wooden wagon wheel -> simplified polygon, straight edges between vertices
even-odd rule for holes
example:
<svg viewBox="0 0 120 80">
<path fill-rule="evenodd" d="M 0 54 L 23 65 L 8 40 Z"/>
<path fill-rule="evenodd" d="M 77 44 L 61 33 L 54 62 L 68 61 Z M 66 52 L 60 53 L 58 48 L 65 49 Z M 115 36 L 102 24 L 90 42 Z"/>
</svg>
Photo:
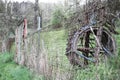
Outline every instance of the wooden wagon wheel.
<svg viewBox="0 0 120 80">
<path fill-rule="evenodd" d="M 81 28 L 79 28 L 81 29 L 75 32 L 71 35 L 70 36 L 68 40 L 68 42 L 66 50 L 66 55 L 72 65 L 78 65 L 82 67 L 93 62 L 94 64 L 95 60 L 96 62 L 95 57 L 96 44 L 96 40 L 94 36 L 95 35 L 97 35 L 98 28 L 97 27 L 93 27 L 93 32 L 91 30 L 89 26 Z M 102 49 L 100 49 L 100 53 L 98 55 L 100 61 L 104 61 L 106 57 L 114 55 L 116 50 L 115 50 L 116 48 L 115 41 L 113 37 L 110 32 L 105 29 L 103 29 L 100 43 L 102 47 Z M 94 32 L 94 34 L 92 33 Z"/>
</svg>

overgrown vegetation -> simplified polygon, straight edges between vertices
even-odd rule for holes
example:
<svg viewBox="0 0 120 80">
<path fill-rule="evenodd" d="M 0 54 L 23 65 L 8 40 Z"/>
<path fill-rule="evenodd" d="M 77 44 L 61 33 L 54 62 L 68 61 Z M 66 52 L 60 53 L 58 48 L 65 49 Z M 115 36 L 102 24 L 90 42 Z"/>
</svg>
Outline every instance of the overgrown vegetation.
<svg viewBox="0 0 120 80">
<path fill-rule="evenodd" d="M 81 12 L 80 11 L 83 10 L 79 8 L 79 0 L 71 0 L 73 1 L 69 2 L 74 4 L 70 6 L 70 10 L 66 11 L 67 13 L 64 12 L 63 8 L 59 7 L 56 8 L 53 13 L 52 16 L 51 21 L 50 19 L 48 23 L 47 21 L 49 20 L 43 21 L 46 22 L 45 24 L 53 25 L 51 26 L 50 27 L 50 31 L 42 32 L 41 31 L 40 38 L 40 51 L 39 61 L 36 60 L 35 56 L 34 58 L 35 53 L 30 51 L 31 48 L 29 48 L 32 45 L 33 50 L 36 48 L 34 43 L 38 44 L 37 41 L 39 42 L 37 38 L 38 38 L 37 32 L 30 40 L 33 42 L 28 46 L 29 50 L 28 51 L 27 57 L 33 57 L 31 58 L 35 60 L 32 62 L 31 61 L 30 71 L 27 67 L 18 65 L 14 61 L 14 55 L 15 51 L 12 51 L 12 53 L 0 53 L 0 80 L 120 80 L 120 57 L 120 34 L 115 36 L 117 43 L 117 51 L 118 55 L 112 58 L 110 58 L 104 63 L 100 63 L 97 65 L 91 64 L 83 68 L 76 66 L 71 66 L 65 54 L 67 42 L 68 33 L 62 28 L 60 27 L 66 27 L 68 31 L 69 30 L 69 26 L 74 32 L 73 28 L 79 28 L 81 24 L 80 23 L 80 18 L 82 19 L 83 16 Z M 36 66 L 37 62 L 41 65 L 39 65 L 39 71 L 41 71 L 37 74 L 34 70 L 33 72 L 32 69 L 36 67 Z M 2 10 L 6 7 L 2 6 L 3 4 L 2 2 L 0 5 L 0 12 L 5 12 Z M 120 33 L 119 29 L 120 21 L 116 22 L 118 32 Z M 65 19 L 66 19 L 66 15 L 68 19 L 68 23 Z M 1 37 L 3 35 L 2 31 L 1 33 Z M 37 49 L 35 51 L 37 54 Z M 30 56 L 32 52 L 32 54 L 34 55 Z M 34 63 L 36 63 L 36 64 L 31 64 Z M 67 6 L 68 4 L 68 3 L 66 4 Z M 31 23 L 32 25 L 34 24 L 32 23 Z M 30 16 L 33 14 L 29 15 Z M 73 11 L 74 9 L 74 13 Z"/>
<path fill-rule="evenodd" d="M 25 67 L 17 65 L 14 61 L 13 62 L 14 57 L 12 53 L 6 53 L 8 52 L 4 53 L 1 53 L 0 56 L 0 80 L 44 80 L 44 77 L 43 76 L 39 76 L 38 74 L 38 76 L 34 74 L 32 73 L 34 72 L 29 71 L 29 69 Z"/>
<path fill-rule="evenodd" d="M 52 67 L 52 69 L 53 73 L 51 73 L 54 80 L 56 80 L 56 76 L 57 78 L 58 76 L 59 80 L 63 79 L 64 80 L 118 80 L 120 79 L 119 74 L 120 76 L 120 66 L 119 59 L 120 61 L 119 54 L 113 58 L 111 58 L 105 63 L 99 63 L 96 67 L 94 64 L 90 65 L 86 66 L 88 67 L 83 68 L 77 67 L 78 66 L 74 67 L 71 66 L 66 58 L 64 53 L 65 53 L 66 42 L 66 38 L 65 31 L 63 30 L 59 31 L 54 31 L 42 33 L 42 34 L 41 38 L 43 39 L 46 53 L 48 54 L 49 65 L 53 66 Z M 120 36 L 118 35 L 115 36 L 117 40 L 117 44 L 119 44 L 120 41 Z M 119 49 L 119 45 L 118 46 L 118 51 Z M 57 35 L 54 35 L 55 34 Z M 47 37 L 44 37 L 45 36 Z M 120 51 L 119 52 L 120 54 Z"/>
<path fill-rule="evenodd" d="M 63 27 L 63 22 L 65 18 L 64 12 L 62 8 L 58 7 L 54 10 L 54 11 L 52 15 L 52 18 L 51 23 L 53 27 L 53 30 L 55 28 L 56 29 L 62 27 Z"/>
<path fill-rule="evenodd" d="M 118 56 L 109 60 L 108 60 L 107 64 L 101 63 L 100 62 L 98 66 L 92 65 L 90 65 L 85 68 L 76 67 L 72 67 L 69 63 L 65 55 L 66 42 L 67 38 L 67 34 L 65 34 L 65 30 L 61 30 L 59 31 L 42 32 L 41 35 L 41 41 L 43 45 L 41 46 L 43 47 L 42 50 L 44 50 L 47 55 L 48 59 L 47 59 L 50 71 L 46 73 L 50 73 L 50 75 L 46 74 L 41 74 L 44 76 L 35 75 L 26 68 L 22 66 L 18 66 L 18 65 L 14 63 L 13 58 L 14 58 L 13 54 L 9 53 L 0 54 L 0 80 L 57 80 L 55 79 L 62 80 L 96 80 L 94 79 L 103 80 L 118 80 L 120 79 L 119 74 L 120 76 L 120 65 L 119 60 L 120 62 L 119 53 Z M 115 36 L 117 40 L 117 44 L 118 44 L 120 43 L 120 36 L 118 35 L 116 36 Z M 118 45 L 118 49 L 120 53 L 120 50 L 119 45 Z"/>
</svg>

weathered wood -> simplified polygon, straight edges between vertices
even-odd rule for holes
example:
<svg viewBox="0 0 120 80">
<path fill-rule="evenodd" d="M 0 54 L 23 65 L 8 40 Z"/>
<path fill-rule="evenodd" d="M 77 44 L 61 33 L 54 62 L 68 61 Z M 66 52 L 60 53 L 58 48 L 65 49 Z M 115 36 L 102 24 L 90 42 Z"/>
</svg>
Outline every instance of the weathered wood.
<svg viewBox="0 0 120 80">
<path fill-rule="evenodd" d="M 101 42 L 103 29 L 103 24 L 105 23 L 104 19 L 105 13 L 105 8 L 101 8 L 102 6 L 101 7 L 100 5 L 100 10 L 98 11 L 99 19 L 101 23 L 97 25 L 99 29 L 98 28 L 97 35 L 97 39 L 100 41 L 96 41 L 97 45 L 96 43 L 96 50 L 95 54 L 96 60 L 96 64 L 98 64 L 99 60 L 98 54 L 99 56 L 100 51 L 102 48 Z M 101 2 L 101 1 L 100 0 L 100 2 Z"/>
</svg>

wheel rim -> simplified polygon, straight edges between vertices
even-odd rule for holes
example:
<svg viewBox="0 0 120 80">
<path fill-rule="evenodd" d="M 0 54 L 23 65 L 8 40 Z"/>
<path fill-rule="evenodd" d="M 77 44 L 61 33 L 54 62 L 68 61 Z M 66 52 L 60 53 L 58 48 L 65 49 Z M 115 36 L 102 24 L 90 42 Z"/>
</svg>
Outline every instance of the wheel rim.
<svg viewBox="0 0 120 80">
<path fill-rule="evenodd" d="M 93 60 L 95 60 L 95 56 L 94 58 L 95 53 L 96 41 L 94 37 L 92 32 L 91 32 L 90 28 L 87 29 L 82 31 L 82 30 L 77 31 L 74 35 L 73 38 L 74 36 L 73 42 L 72 40 L 73 44 L 71 46 L 71 51 L 74 51 L 70 53 L 72 54 L 72 55 L 68 55 L 69 57 L 67 58 L 70 58 L 70 56 L 73 58 L 71 59 L 75 59 L 73 60 L 75 61 L 71 63 L 73 64 L 74 62 L 77 63 L 77 65 L 79 65 L 83 67 L 85 65 L 87 65 L 95 61 L 90 61 Z M 108 30 L 103 29 L 101 41 L 101 45 L 108 51 L 111 53 L 112 53 L 112 56 L 115 52 L 115 48 L 116 48 L 114 39 L 110 33 L 111 32 L 106 31 Z M 107 52 L 104 51 L 106 50 L 101 49 L 99 55 L 99 59 L 100 61 L 104 61 L 106 60 L 106 56 L 109 56 Z M 93 30 L 96 36 L 98 28 L 93 28 Z M 81 54 L 76 54 L 75 51 L 77 51 Z M 82 57 L 80 55 L 82 54 L 84 56 L 86 57 Z M 89 59 L 84 58 L 87 57 Z M 89 60 L 90 58 L 91 60 Z"/>
</svg>

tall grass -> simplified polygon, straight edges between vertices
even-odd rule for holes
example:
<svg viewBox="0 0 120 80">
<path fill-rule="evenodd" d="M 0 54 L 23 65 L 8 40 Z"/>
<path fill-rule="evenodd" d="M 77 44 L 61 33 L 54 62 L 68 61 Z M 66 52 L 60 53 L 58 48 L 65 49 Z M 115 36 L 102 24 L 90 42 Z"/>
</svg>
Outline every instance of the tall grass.
<svg viewBox="0 0 120 80">
<path fill-rule="evenodd" d="M 54 31 L 46 32 L 42 32 L 40 36 L 40 51 L 38 59 L 39 69 L 37 73 L 36 72 L 32 72 L 28 70 L 28 68 L 22 66 L 18 66 L 18 65 L 14 63 L 13 58 L 14 54 L 7 53 L 1 54 L 0 55 L 0 80 L 118 80 L 120 79 L 119 74 L 120 76 L 120 57 L 119 59 L 120 54 L 119 53 L 117 57 L 113 58 L 111 58 L 106 62 L 108 63 L 100 63 L 96 66 L 92 64 L 87 66 L 86 68 L 82 68 L 75 66 L 70 65 L 68 60 L 66 56 L 65 57 L 65 52 L 67 41 L 67 35 L 64 29 L 59 31 Z M 114 37 L 118 38 L 117 39 L 118 48 L 118 52 L 120 53 L 119 43 L 120 41 L 120 36 L 118 35 Z M 28 57 L 32 57 L 34 56 L 30 56 Z M 29 67 L 29 69 L 33 70 Z M 34 66 L 34 64 L 31 65 Z"/>
<path fill-rule="evenodd" d="M 66 39 L 67 33 L 66 35 L 64 30 L 59 30 L 61 31 L 53 31 L 49 32 L 41 33 L 41 39 L 43 43 L 41 44 L 44 44 L 44 48 L 45 54 L 47 57 L 48 69 L 49 69 L 47 73 L 51 75 L 47 76 L 49 75 L 45 76 L 47 80 L 77 80 L 118 80 L 120 79 L 119 74 L 120 76 L 120 62 L 119 62 L 120 60 L 119 55 L 114 58 L 111 58 L 107 60 L 107 63 L 100 63 L 96 66 L 91 64 L 92 65 L 88 65 L 86 68 L 74 67 L 70 65 L 68 60 L 65 55 L 65 50 L 67 42 L 67 37 Z M 119 39 L 120 39 L 119 35 L 116 36 L 117 40 L 117 44 L 119 44 Z M 119 50 L 119 47 L 118 48 Z M 51 78 L 48 78 L 49 77 Z"/>
<path fill-rule="evenodd" d="M 53 31 L 49 32 L 41 33 L 41 43 L 42 51 L 44 51 L 44 55 L 47 56 L 47 66 L 48 66 L 47 68 L 48 72 L 44 73 L 49 75 L 46 75 L 47 79 L 50 80 L 48 79 L 53 80 L 69 80 L 71 76 L 69 75 L 71 75 L 70 70 L 71 66 L 68 61 L 66 55 L 65 57 L 66 42 L 67 42 L 66 39 L 65 31 L 63 30 L 59 30 L 61 31 Z"/>
<path fill-rule="evenodd" d="M 35 73 L 34 75 L 33 72 L 29 71 L 29 69 L 25 67 L 17 65 L 13 60 L 14 54 L 10 53 L 6 53 L 8 52 L 4 53 L 0 53 L 0 80 L 46 80 L 41 76 L 39 75 L 38 77 Z"/>
</svg>

